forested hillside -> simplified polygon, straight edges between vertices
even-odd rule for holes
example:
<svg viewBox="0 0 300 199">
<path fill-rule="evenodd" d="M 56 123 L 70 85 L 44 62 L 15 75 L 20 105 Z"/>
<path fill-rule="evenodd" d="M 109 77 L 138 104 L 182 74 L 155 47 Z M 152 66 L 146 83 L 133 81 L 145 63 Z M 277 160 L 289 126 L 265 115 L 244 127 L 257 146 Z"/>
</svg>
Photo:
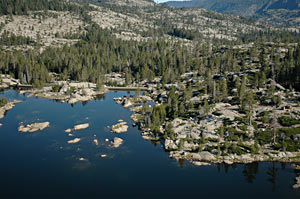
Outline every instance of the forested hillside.
<svg viewBox="0 0 300 199">
<path fill-rule="evenodd" d="M 17 35 L 25 31 L 10 32 L 2 22 L 2 33 L 0 42 L 4 50 L 0 52 L 0 71 L 4 74 L 10 74 L 19 79 L 24 83 L 40 86 L 51 81 L 49 71 L 59 74 L 60 79 L 69 79 L 81 81 L 104 82 L 103 75 L 113 72 L 124 72 L 127 84 L 148 80 L 161 76 L 163 84 L 174 82 L 179 77 L 186 72 L 195 70 L 199 71 L 199 75 L 204 75 L 208 73 L 215 75 L 246 70 L 251 68 L 256 69 L 262 67 L 265 78 L 271 78 L 274 74 L 270 72 L 273 66 L 277 80 L 287 87 L 299 88 L 299 46 L 289 44 L 299 42 L 299 34 L 285 30 L 280 30 L 271 26 L 267 29 L 262 29 L 263 25 L 248 19 L 234 18 L 234 16 L 217 14 L 212 12 L 169 8 L 164 6 L 146 7 L 137 11 L 134 7 L 111 4 L 104 4 L 99 7 L 95 6 L 89 7 L 85 4 L 78 4 L 53 1 L 39 1 L 35 4 L 30 1 L 7 1 L 2 6 L 13 7 L 12 12 L 2 12 L 7 23 L 17 22 L 5 17 L 24 14 L 31 15 L 32 11 L 50 10 L 60 12 L 75 14 L 82 22 L 74 31 L 74 27 L 69 27 L 73 32 L 56 33 L 54 38 L 60 41 L 73 41 L 62 43 L 58 46 L 41 43 L 42 39 L 40 30 L 32 37 Z M 287 51 L 278 58 L 272 54 L 276 49 L 267 50 L 266 42 L 276 41 L 272 48 L 283 48 Z M 254 41 L 255 45 L 246 52 L 242 50 L 232 50 L 233 46 L 250 43 Z M 39 14 L 40 23 L 52 16 L 51 12 Z M 246 59 L 258 59 L 260 56 L 260 61 L 255 65 L 247 65 Z M 199 25 L 207 21 L 206 25 L 210 32 L 202 32 Z M 113 24 L 121 19 L 128 21 L 128 25 L 124 26 Z M 174 13 L 178 14 L 177 21 L 168 16 Z M 19 46 L 30 46 L 25 51 L 20 49 Z M 142 21 L 137 20 L 142 14 L 146 14 Z M 204 20 L 195 19 L 194 16 L 200 15 Z M 131 39 L 124 37 L 124 33 L 131 35 Z M 104 13 L 110 13 L 109 18 L 105 18 Z M 112 23 L 107 23 L 102 19 L 111 20 Z M 47 38 L 50 33 L 46 33 L 42 37 Z M 143 39 L 135 39 L 136 35 Z M 224 30 L 220 29 L 223 22 Z M 65 26 L 57 25 L 58 29 Z M 54 11 L 54 17 L 59 16 Z M 134 26 L 129 24 L 139 24 Z"/>
</svg>

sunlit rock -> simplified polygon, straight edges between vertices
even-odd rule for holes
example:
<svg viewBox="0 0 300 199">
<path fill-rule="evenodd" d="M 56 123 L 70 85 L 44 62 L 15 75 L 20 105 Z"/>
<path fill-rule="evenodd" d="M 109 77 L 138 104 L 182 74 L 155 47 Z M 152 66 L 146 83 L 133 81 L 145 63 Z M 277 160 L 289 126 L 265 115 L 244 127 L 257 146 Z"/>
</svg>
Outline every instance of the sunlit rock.
<svg viewBox="0 0 300 199">
<path fill-rule="evenodd" d="M 24 126 L 25 125 L 21 125 L 18 129 L 19 132 L 34 132 L 40 130 L 42 130 L 50 126 L 50 123 L 48 122 L 44 122 L 42 123 L 35 123 Z"/>
<path fill-rule="evenodd" d="M 74 128 L 75 132 L 77 130 L 80 130 L 85 129 L 89 127 L 89 123 L 87 123 L 83 124 L 75 125 Z"/>
<path fill-rule="evenodd" d="M 118 148 L 123 142 L 123 139 L 116 137 L 115 137 L 113 141 L 111 143 L 114 148 Z"/>
<path fill-rule="evenodd" d="M 70 144 L 74 144 L 80 142 L 82 140 L 80 138 L 76 138 L 72 140 L 69 140 L 68 143 Z"/>
</svg>

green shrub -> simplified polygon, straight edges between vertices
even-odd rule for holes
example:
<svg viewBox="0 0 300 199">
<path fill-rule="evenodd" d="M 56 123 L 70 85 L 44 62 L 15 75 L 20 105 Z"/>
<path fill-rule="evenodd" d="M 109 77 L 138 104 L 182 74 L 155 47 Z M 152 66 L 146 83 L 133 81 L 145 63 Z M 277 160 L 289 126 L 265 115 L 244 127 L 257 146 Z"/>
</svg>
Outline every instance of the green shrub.
<svg viewBox="0 0 300 199">
<path fill-rule="evenodd" d="M 283 133 L 288 137 L 290 137 L 294 135 L 300 134 L 300 128 L 280 128 L 279 131 L 279 133 Z"/>
<path fill-rule="evenodd" d="M 243 149 L 236 144 L 232 144 L 228 149 L 228 153 L 232 154 L 243 155 L 241 154 L 246 154 L 246 152 L 242 150 Z"/>
<path fill-rule="evenodd" d="M 52 88 L 52 91 L 55 92 L 59 92 L 61 90 L 62 86 L 58 85 L 54 85 Z"/>
<path fill-rule="evenodd" d="M 248 130 L 248 126 L 246 125 L 242 125 L 237 127 L 243 131 L 247 131 Z"/>
<path fill-rule="evenodd" d="M 7 104 L 8 101 L 7 100 L 5 97 L 2 97 L 0 100 L 0 107 L 2 107 Z"/>
<path fill-rule="evenodd" d="M 230 134 L 227 138 L 226 136 L 226 140 L 229 141 L 238 141 L 239 140 L 239 136 L 238 136 L 234 134 Z"/>
<path fill-rule="evenodd" d="M 242 123 L 247 124 L 249 123 L 249 118 L 248 117 L 240 118 L 242 117 L 237 117 L 234 119 L 240 122 L 238 123 Z"/>
<path fill-rule="evenodd" d="M 263 131 L 257 132 L 257 136 L 259 144 L 264 145 L 269 143 L 272 142 L 273 136 L 273 132 L 266 130 L 267 131 Z"/>
<path fill-rule="evenodd" d="M 208 138 L 207 140 L 210 142 L 219 142 L 219 139 L 217 138 Z"/>
<path fill-rule="evenodd" d="M 286 116 L 283 116 L 278 118 L 278 122 L 283 126 L 290 126 L 298 124 L 300 124 L 300 121 L 290 117 Z"/>
</svg>

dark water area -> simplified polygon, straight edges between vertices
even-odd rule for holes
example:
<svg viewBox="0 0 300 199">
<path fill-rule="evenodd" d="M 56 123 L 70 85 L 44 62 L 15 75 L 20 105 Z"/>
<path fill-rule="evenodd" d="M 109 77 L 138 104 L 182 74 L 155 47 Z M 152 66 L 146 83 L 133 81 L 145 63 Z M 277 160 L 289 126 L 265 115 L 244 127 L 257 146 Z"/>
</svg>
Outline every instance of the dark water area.
<svg viewBox="0 0 300 199">
<path fill-rule="evenodd" d="M 8 100 L 16 99 L 21 100 L 14 109 L 8 111 L 5 117 L 0 121 L 3 125 L 0 129 L 0 198 L 152 198 L 286 198 L 300 198 L 300 190 L 295 190 L 291 188 L 297 173 L 289 164 L 277 163 L 256 163 L 245 165 L 241 164 L 228 166 L 224 165 L 217 165 L 198 167 L 184 161 L 177 161 L 169 157 L 160 144 L 156 144 L 142 139 L 141 134 L 137 127 L 132 127 L 133 122 L 130 118 L 131 111 L 113 102 L 114 97 L 133 94 L 126 92 L 109 92 L 102 99 L 82 104 L 78 103 L 73 106 L 46 99 L 28 98 L 11 90 L 6 90 L 0 97 L 5 95 Z M 21 122 L 28 123 L 50 121 L 50 128 L 32 133 L 19 133 L 17 130 Z M 108 127 L 117 123 L 120 118 L 129 124 L 128 132 L 118 135 L 111 133 Z M 72 132 L 75 137 L 70 137 L 63 131 L 78 124 L 87 122 L 91 125 L 88 129 Z M 106 137 L 111 140 L 115 137 L 121 137 L 125 142 L 118 148 L 111 148 L 109 142 L 105 142 Z M 67 141 L 75 138 L 81 138 L 81 142 L 74 144 L 68 144 Z M 99 141 L 99 146 L 92 143 L 96 137 Z M 101 158 L 100 154 L 107 154 L 107 158 Z M 87 159 L 81 162 L 79 158 Z"/>
</svg>

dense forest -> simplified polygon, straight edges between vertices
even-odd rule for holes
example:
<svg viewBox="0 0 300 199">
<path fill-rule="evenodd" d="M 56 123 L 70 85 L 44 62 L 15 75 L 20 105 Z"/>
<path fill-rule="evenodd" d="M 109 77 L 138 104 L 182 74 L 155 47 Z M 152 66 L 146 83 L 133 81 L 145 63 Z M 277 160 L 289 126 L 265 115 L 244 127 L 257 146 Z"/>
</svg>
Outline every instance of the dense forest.
<svg viewBox="0 0 300 199">
<path fill-rule="evenodd" d="M 268 31 L 264 32 L 260 31 L 249 34 L 241 34 L 240 39 L 235 41 L 218 40 L 204 41 L 197 33 L 175 27 L 170 25 L 161 32 L 171 35 L 195 41 L 192 48 L 181 42 L 170 42 L 160 39 L 141 42 L 121 40 L 115 37 L 110 30 L 103 29 L 91 22 L 89 26 L 85 27 L 85 33 L 75 37 L 81 40 L 73 45 L 67 45 L 61 48 L 49 47 L 39 53 L 34 50 L 25 51 L 0 51 L 0 72 L 4 74 L 11 74 L 16 78 L 20 79 L 22 83 L 34 84 L 36 86 L 40 86 L 50 81 L 49 72 L 59 73 L 61 79 L 69 79 L 80 81 L 103 82 L 104 74 L 115 72 L 124 72 L 126 77 L 126 83 L 139 82 L 145 80 L 151 80 L 157 76 L 162 76 L 162 84 L 172 83 L 187 71 L 197 70 L 199 76 L 205 76 L 209 84 L 210 78 L 206 76 L 221 75 L 230 72 L 242 72 L 248 69 L 245 65 L 245 59 L 259 58 L 258 64 L 263 68 L 259 75 L 265 79 L 274 78 L 286 87 L 300 88 L 299 78 L 300 74 L 300 46 L 287 46 L 292 42 L 299 42 L 299 34 L 295 33 Z M 27 14 L 28 10 L 78 10 L 86 15 L 86 7 L 55 0 L 51 1 L 44 0 L 34 1 L 10 0 L 3 0 L 1 4 L 1 14 Z M 0 44 L 6 46 L 35 43 L 30 38 L 4 33 L 0 40 Z M 276 43 L 285 43 L 288 49 L 284 57 L 279 57 L 269 50 L 265 44 L 269 41 L 276 41 Z M 232 49 L 232 45 L 254 42 L 256 45 L 246 52 Z M 225 43 L 230 48 L 226 50 L 222 49 Z"/>
<path fill-rule="evenodd" d="M 150 80 L 157 76 L 163 76 L 163 83 L 167 83 L 174 82 L 179 76 L 187 71 L 194 70 L 198 70 L 200 75 L 205 75 L 210 72 L 213 75 L 242 71 L 246 70 L 243 60 L 250 55 L 234 50 L 227 50 L 222 55 L 213 53 L 210 56 L 208 49 L 209 43 L 200 43 L 192 50 L 180 43 L 172 44 L 162 40 L 150 42 L 123 41 L 112 36 L 108 30 L 103 30 L 95 24 L 86 29 L 87 33 L 81 36 L 81 41 L 72 46 L 66 46 L 62 48 L 56 48 L 50 47 L 40 54 L 33 51 L 23 52 L 19 51 L 13 52 L 0 52 L 0 71 L 4 74 L 11 74 L 25 83 L 40 85 L 50 81 L 47 73 L 52 72 L 60 74 L 61 79 L 71 79 L 81 81 L 88 81 L 95 82 L 100 81 L 104 74 L 112 72 L 126 72 L 126 77 L 127 83 L 132 83 L 133 80 L 140 81 L 147 79 Z M 264 77 L 271 78 L 273 74 L 271 73 L 273 65 L 275 71 L 276 79 L 285 86 L 299 88 L 300 50 L 300 46 L 295 47 L 289 47 L 289 50 L 283 58 L 272 55 L 271 61 L 266 61 L 267 54 L 264 50 L 265 46 L 261 43 L 261 49 L 253 48 L 250 56 L 260 57 L 259 63 L 263 66 Z M 31 42 L 28 38 L 21 39 L 13 36 L 8 40 L 0 40 L 2 44 L 10 45 Z M 217 44 L 212 51 L 215 52 L 220 51 Z"/>
</svg>

